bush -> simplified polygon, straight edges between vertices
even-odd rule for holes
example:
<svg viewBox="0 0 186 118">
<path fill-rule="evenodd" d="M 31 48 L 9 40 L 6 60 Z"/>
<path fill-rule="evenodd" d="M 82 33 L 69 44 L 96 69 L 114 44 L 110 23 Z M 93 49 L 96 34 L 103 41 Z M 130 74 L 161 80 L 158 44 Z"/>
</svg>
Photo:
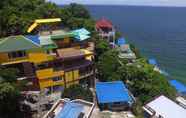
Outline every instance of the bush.
<svg viewBox="0 0 186 118">
<path fill-rule="evenodd" d="M 81 85 L 74 85 L 70 86 L 70 87 L 65 89 L 64 92 L 63 92 L 61 97 L 64 98 L 77 99 L 81 99 L 89 101 L 93 102 L 91 101 L 93 101 L 93 97 L 92 92 L 88 89 L 83 88 Z"/>
<path fill-rule="evenodd" d="M 133 112 L 136 117 L 137 115 L 137 118 L 143 118 L 143 114 L 142 103 L 138 100 L 133 104 L 132 108 L 132 112 Z"/>
<path fill-rule="evenodd" d="M 21 113 L 19 108 L 20 104 L 20 99 L 21 97 L 19 92 L 16 88 L 16 87 L 13 86 L 9 83 L 1 83 L 0 86 L 0 117 L 3 118 L 10 118 L 14 117 L 16 118 L 20 118 Z"/>
</svg>

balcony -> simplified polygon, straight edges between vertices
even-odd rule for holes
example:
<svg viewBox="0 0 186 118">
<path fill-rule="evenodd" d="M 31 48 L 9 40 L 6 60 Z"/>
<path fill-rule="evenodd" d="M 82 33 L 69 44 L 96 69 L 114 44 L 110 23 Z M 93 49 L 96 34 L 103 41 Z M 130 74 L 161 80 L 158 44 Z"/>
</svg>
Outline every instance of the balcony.
<svg viewBox="0 0 186 118">
<path fill-rule="evenodd" d="M 82 69 L 90 66 L 91 68 L 93 66 L 93 62 L 88 60 L 83 59 L 79 59 L 79 60 L 66 61 L 60 62 L 62 63 L 58 63 L 54 65 L 53 66 L 54 70 L 57 71 L 61 70 L 65 71 L 69 71 L 73 70 Z"/>
<path fill-rule="evenodd" d="M 58 59 L 61 59 L 65 61 L 65 60 L 76 59 L 77 59 L 93 55 L 93 52 L 85 49 L 73 48 L 65 48 L 63 49 L 58 49 L 57 51 Z"/>
<path fill-rule="evenodd" d="M 20 63 L 26 62 L 39 63 L 47 61 L 53 60 L 55 56 L 54 55 L 50 55 L 43 53 L 39 53 L 41 52 L 37 53 L 30 53 L 23 57 L 9 58 L 7 57 L 5 61 L 5 58 L 1 64 L 2 65 L 19 64 Z"/>
<path fill-rule="evenodd" d="M 95 73 L 92 71 L 87 72 L 82 74 L 81 73 L 79 79 L 83 79 L 93 75 Z"/>
<path fill-rule="evenodd" d="M 55 77 L 62 76 L 64 75 L 64 71 L 54 71 L 53 68 L 50 68 L 46 69 L 38 70 L 37 69 L 36 74 L 39 79 L 46 79 Z"/>
</svg>

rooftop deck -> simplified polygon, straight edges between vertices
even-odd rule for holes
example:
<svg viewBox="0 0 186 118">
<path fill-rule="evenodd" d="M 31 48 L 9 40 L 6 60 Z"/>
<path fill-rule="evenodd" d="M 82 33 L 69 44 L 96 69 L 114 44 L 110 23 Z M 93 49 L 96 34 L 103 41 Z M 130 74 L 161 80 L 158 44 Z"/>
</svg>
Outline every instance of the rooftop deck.
<svg viewBox="0 0 186 118">
<path fill-rule="evenodd" d="M 144 110 L 152 116 L 156 117 L 160 117 L 161 115 L 161 118 L 184 118 L 186 115 L 186 109 L 185 109 L 173 101 L 166 97 L 162 95 L 162 96 L 157 97 L 156 99 L 146 104 L 143 108 Z"/>
</svg>

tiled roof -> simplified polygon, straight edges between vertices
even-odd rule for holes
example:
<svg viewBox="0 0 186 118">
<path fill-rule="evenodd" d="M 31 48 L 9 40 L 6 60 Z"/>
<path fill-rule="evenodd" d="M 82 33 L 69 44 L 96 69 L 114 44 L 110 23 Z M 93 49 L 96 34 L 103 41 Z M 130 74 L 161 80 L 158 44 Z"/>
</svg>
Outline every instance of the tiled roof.
<svg viewBox="0 0 186 118">
<path fill-rule="evenodd" d="M 96 22 L 96 28 L 105 27 L 112 28 L 113 27 L 112 23 L 108 20 L 104 18 L 101 19 Z"/>
</svg>

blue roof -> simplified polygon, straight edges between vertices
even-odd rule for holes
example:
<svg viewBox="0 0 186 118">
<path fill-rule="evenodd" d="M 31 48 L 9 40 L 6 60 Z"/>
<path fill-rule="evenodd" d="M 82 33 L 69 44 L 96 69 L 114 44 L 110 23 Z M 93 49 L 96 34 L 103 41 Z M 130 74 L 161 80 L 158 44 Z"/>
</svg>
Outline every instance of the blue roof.
<svg viewBox="0 0 186 118">
<path fill-rule="evenodd" d="M 77 41 L 82 41 L 87 39 L 91 37 L 87 35 L 78 35 L 74 37 L 77 39 L 79 40 Z"/>
<path fill-rule="evenodd" d="M 36 44 L 40 45 L 40 43 L 39 36 L 37 35 L 26 35 L 25 37 Z"/>
<path fill-rule="evenodd" d="M 67 102 L 64 107 L 55 117 L 56 118 L 78 118 L 79 114 L 81 113 L 83 109 L 83 105 L 76 103 L 71 102 Z"/>
<path fill-rule="evenodd" d="M 176 90 L 180 93 L 186 94 L 186 86 L 180 82 L 176 80 L 170 80 L 169 83 L 174 87 L 175 87 Z"/>
<path fill-rule="evenodd" d="M 83 35 L 89 35 L 91 33 L 89 31 L 84 28 L 80 28 L 80 29 L 73 30 L 72 33 L 75 33 Z"/>
<path fill-rule="evenodd" d="M 106 103 L 121 102 L 132 102 L 132 100 L 131 95 L 130 97 L 127 89 L 123 83 L 122 81 L 115 81 L 113 82 L 97 82 L 96 85 L 96 91 L 98 102 L 99 103 Z"/>
<path fill-rule="evenodd" d="M 153 65 L 157 65 L 157 63 L 156 59 L 151 58 L 151 59 L 148 60 L 149 64 Z"/>
<path fill-rule="evenodd" d="M 124 37 L 122 37 L 117 40 L 117 45 L 121 46 L 122 45 L 126 44 L 126 41 Z"/>
<path fill-rule="evenodd" d="M 90 32 L 84 28 L 80 28 L 82 29 L 77 29 L 72 31 L 73 35 L 74 34 L 76 39 L 78 39 L 78 41 L 82 41 L 87 39 L 91 37 L 89 36 Z"/>
</svg>

